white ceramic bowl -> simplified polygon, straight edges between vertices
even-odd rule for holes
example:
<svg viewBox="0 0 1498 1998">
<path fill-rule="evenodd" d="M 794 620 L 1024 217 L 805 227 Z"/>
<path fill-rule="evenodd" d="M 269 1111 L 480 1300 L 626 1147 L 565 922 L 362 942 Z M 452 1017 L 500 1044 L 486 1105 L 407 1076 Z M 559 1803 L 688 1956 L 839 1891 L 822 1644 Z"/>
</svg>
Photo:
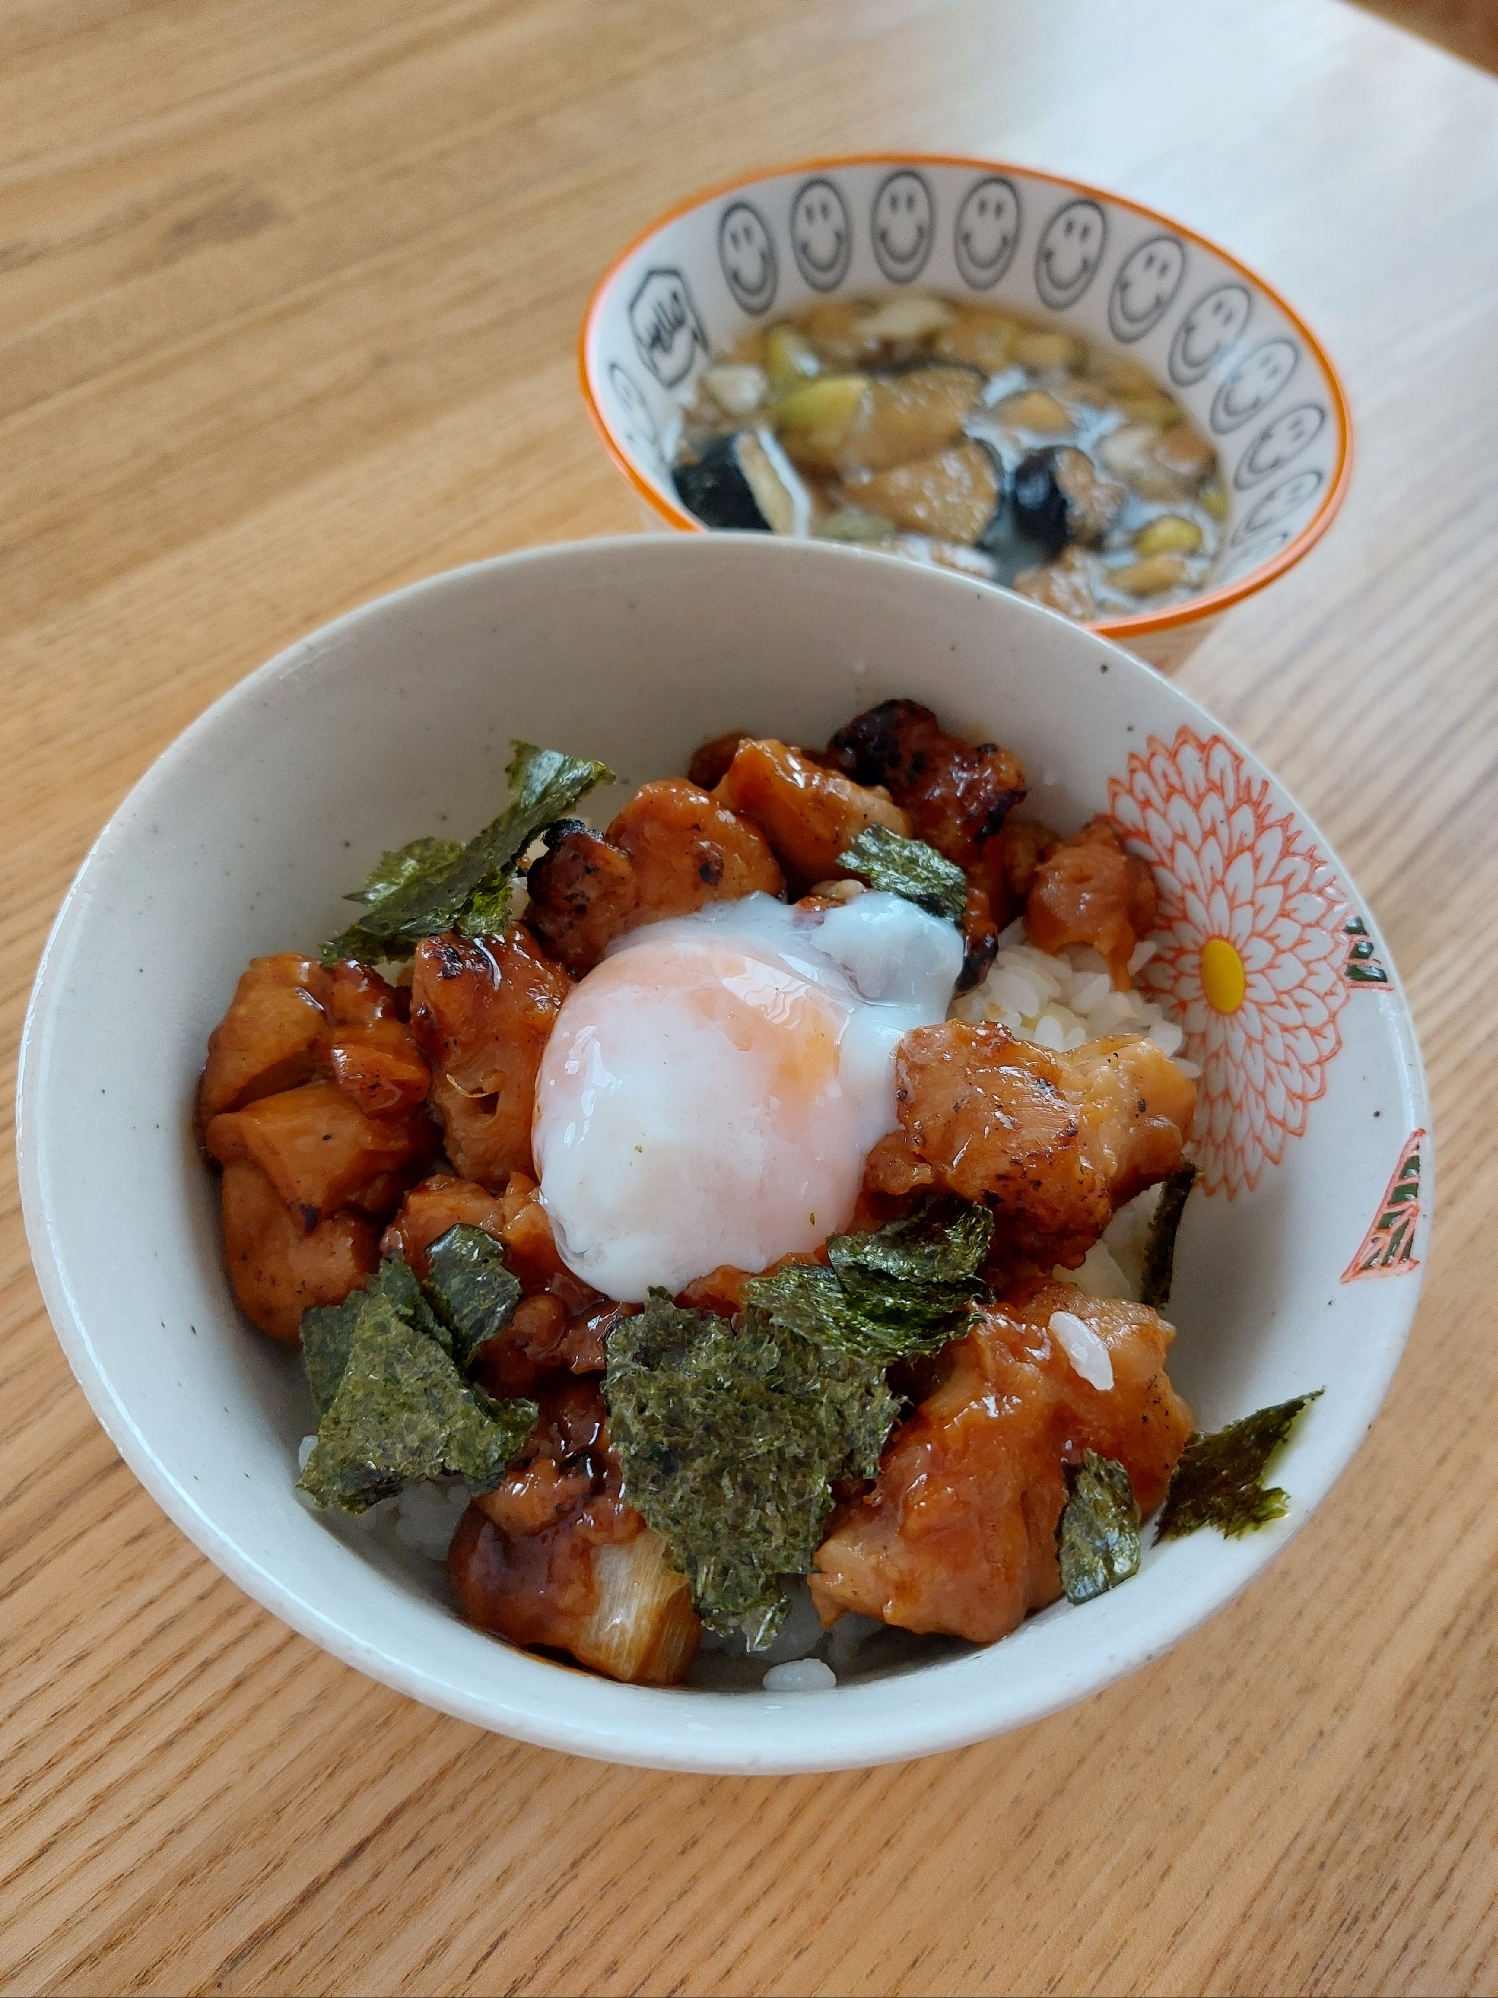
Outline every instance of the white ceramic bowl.
<svg viewBox="0 0 1498 1998">
<path fill-rule="evenodd" d="M 1141 361 L 1177 396 L 1220 453 L 1229 503 L 1221 556 L 1208 588 L 1183 602 L 1100 620 L 1094 628 L 1162 666 L 1178 663 L 1226 609 L 1283 574 L 1319 540 L 1342 501 L 1350 471 L 1350 422 L 1345 395 L 1332 363 L 1306 324 L 1272 288 L 1221 248 L 1154 211 L 1085 184 L 998 162 L 901 152 L 815 160 L 763 171 L 692 197 L 655 222 L 617 257 L 595 289 L 583 326 L 580 360 L 584 397 L 611 455 L 655 515 L 682 531 L 703 531 L 676 495 L 662 447 L 712 352 L 720 352 L 753 327 L 796 312 L 821 297 L 891 293 L 906 285 L 1005 306 L 1107 342 Z"/>
<path fill-rule="evenodd" d="M 1325 840 L 1251 757 L 1181 693 L 1117 648 L 1025 601 L 891 558 L 754 536 L 657 537 L 525 552 L 436 577 L 352 613 L 282 654 L 217 703 L 156 763 L 105 829 L 68 895 L 39 970 L 21 1059 L 20 1146 L 26 1223 L 46 1301 L 68 1359 L 106 1430 L 155 1499 L 210 1558 L 263 1605 L 342 1659 L 405 1693 L 478 1724 L 576 1753 L 659 1767 L 744 1772 L 832 1769 L 944 1750 L 1038 1718 L 1149 1660 L 1221 1606 L 1267 1564 L 1351 1458 L 1382 1400 L 1415 1309 L 1430 1193 L 1426 1096 L 1411 1024 L 1383 946 Z M 458 1621 L 440 1567 L 371 1554 L 302 1509 L 291 1489 L 312 1410 L 295 1361 L 239 1319 L 220 1265 L 214 1185 L 196 1157 L 188 1119 L 205 1040 L 251 954 L 313 945 L 342 920 L 340 898 L 381 850 L 438 826 L 467 834 L 495 811 L 512 734 L 604 757 L 632 783 L 683 768 L 695 743 L 734 726 L 817 744 L 861 707 L 896 693 L 930 702 L 956 727 L 999 738 L 1024 757 L 1038 814 L 1068 830 L 1110 803 L 1154 855 L 1163 889 L 1188 888 L 1169 947 L 1211 1118 L 1206 1199 L 1193 1200 L 1181 1235 L 1173 1374 L 1207 1428 L 1307 1389 L 1322 1388 L 1275 1473 L 1294 1501 L 1287 1519 L 1236 1543 L 1208 1532 L 1146 1551 L 1140 1576 L 1086 1608 L 1057 1604 L 999 1645 L 813 1695 L 632 1689 L 524 1655 Z M 1232 938 L 1249 968 L 1244 1007 L 1229 1015 L 1192 996 L 1204 937 Z"/>
</svg>

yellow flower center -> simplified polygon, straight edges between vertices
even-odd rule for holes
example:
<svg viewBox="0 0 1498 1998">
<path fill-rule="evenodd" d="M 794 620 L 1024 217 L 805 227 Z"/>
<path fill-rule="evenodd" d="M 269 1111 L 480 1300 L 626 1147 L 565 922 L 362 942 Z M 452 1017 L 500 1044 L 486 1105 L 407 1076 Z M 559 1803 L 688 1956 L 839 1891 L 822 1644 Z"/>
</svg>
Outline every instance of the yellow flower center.
<svg viewBox="0 0 1498 1998">
<path fill-rule="evenodd" d="M 1246 990 L 1246 972 L 1241 958 L 1235 947 L 1226 938 L 1214 937 L 1207 941 L 1201 951 L 1200 974 L 1204 995 L 1213 1008 L 1224 1014 L 1234 1013 L 1243 1004 Z"/>
</svg>

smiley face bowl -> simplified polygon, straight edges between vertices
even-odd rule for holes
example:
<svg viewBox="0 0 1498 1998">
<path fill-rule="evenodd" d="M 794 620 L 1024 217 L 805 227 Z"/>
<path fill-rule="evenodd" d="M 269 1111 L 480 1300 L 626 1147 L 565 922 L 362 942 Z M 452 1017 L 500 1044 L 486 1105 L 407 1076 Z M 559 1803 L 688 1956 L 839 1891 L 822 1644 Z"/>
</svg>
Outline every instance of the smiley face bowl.
<svg viewBox="0 0 1498 1998">
<path fill-rule="evenodd" d="M 1156 409 L 1181 411 L 1215 461 L 1204 557 L 1157 602 L 1108 590 L 1070 602 L 1047 598 L 1161 667 L 1179 662 L 1227 608 L 1270 583 L 1306 554 L 1336 514 L 1350 473 L 1350 426 L 1344 393 L 1327 355 L 1292 307 L 1227 253 L 1175 222 L 1106 192 L 1018 167 L 971 159 L 892 154 L 823 160 L 755 175 L 690 199 L 651 226 L 617 258 L 596 287 L 581 333 L 583 395 L 607 448 L 652 514 L 682 531 L 703 528 L 673 482 L 688 411 L 715 359 L 747 351 L 745 337 L 838 300 L 932 296 L 959 309 L 1010 312 L 1042 333 L 1074 333 L 1147 392 L 1152 378 Z M 1109 420 L 1083 408 L 1076 440 L 1086 445 Z M 806 506 L 792 503 L 776 526 L 807 532 Z M 989 380 L 990 401 L 1020 380 L 1013 368 Z M 968 422 L 969 435 L 997 441 L 990 425 Z M 1000 561 L 987 564 L 998 581 L 1015 573 Z M 1118 439 L 1117 465 L 1129 462 L 1127 441 Z M 904 525 L 919 526 L 919 500 Z"/>
<path fill-rule="evenodd" d="M 24 1035 L 18 1143 L 27 1229 L 46 1302 L 67 1358 L 110 1437 L 154 1498 L 212 1561 L 267 1609 L 359 1671 L 474 1724 L 575 1753 L 656 1767 L 746 1773 L 839 1769 L 949 1749 L 1037 1719 L 1153 1659 L 1258 1576 L 1346 1466 L 1378 1410 L 1413 1316 L 1429 1222 L 1428 1108 L 1411 1024 L 1383 944 L 1324 837 L 1245 750 L 1166 680 L 1095 634 L 1011 595 L 890 557 L 762 536 L 657 536 L 526 552 L 438 576 L 347 615 L 258 670 L 196 722 L 143 779 L 100 837 L 71 890 L 44 954 Z M 250 956 L 312 947 L 349 919 L 343 897 L 379 853 L 438 826 L 466 835 L 497 810 L 512 735 L 606 759 L 627 785 L 684 769 L 696 745 L 733 727 L 815 746 L 862 708 L 897 694 L 920 699 L 974 739 L 998 736 L 1024 760 L 1034 813 L 1066 832 L 1104 811 L 1153 866 L 1166 912 L 1157 997 L 1177 1014 L 1200 1074 L 1202 1195 L 1191 1195 L 1177 1248 L 1172 1376 L 1204 1429 L 1320 1388 L 1271 1475 L 1289 1495 L 1288 1515 L 1236 1541 L 1208 1532 L 1145 1547 L 1140 1574 L 1092 1603 L 1057 1603 L 988 1649 L 942 1640 L 850 1670 L 829 1693 L 782 1693 L 703 1680 L 669 1691 L 619 1684 L 516 1650 L 459 1620 L 441 1564 L 303 1509 L 293 1489 L 314 1410 L 297 1358 L 239 1315 L 223 1270 L 216 1188 L 193 1144 L 191 1109 L 206 1042 Z M 602 824 L 627 792 L 622 788 L 593 807 Z"/>
</svg>

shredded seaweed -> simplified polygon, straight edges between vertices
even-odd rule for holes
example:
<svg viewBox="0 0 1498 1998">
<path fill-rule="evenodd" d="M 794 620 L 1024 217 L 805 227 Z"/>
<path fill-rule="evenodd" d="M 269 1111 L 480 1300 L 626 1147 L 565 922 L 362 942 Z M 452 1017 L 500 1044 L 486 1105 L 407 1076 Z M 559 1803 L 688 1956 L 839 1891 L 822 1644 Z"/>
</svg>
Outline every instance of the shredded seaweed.
<svg viewBox="0 0 1498 1998">
<path fill-rule="evenodd" d="M 749 1308 L 734 1321 L 676 1307 L 664 1290 L 653 1290 L 640 1313 L 621 1320 L 610 1335 L 605 1383 L 612 1443 L 622 1465 L 624 1495 L 667 1542 L 674 1563 L 688 1579 L 699 1616 L 722 1635 L 742 1630 L 755 1650 L 769 1644 L 787 1609 L 786 1578 L 808 1572 L 832 1505 L 835 1480 L 872 1477 L 898 1409 L 879 1366 L 810 1339 L 763 1311 Z"/>
<path fill-rule="evenodd" d="M 504 927 L 516 868 L 534 839 L 599 783 L 614 780 L 606 765 L 517 741 L 507 773 L 511 796 L 506 810 L 464 847 L 443 839 L 420 839 L 384 856 L 365 884 L 345 899 L 365 904 L 366 913 L 322 947 L 325 964 L 347 958 L 376 962 L 407 957 L 421 939 L 455 927 L 468 936 L 494 934 Z"/>
<path fill-rule="evenodd" d="M 1069 1475 L 1070 1495 L 1062 1513 L 1059 1528 L 1059 1559 L 1063 1590 L 1071 1603 L 1087 1602 L 1134 1576 L 1140 1564 L 1140 1511 L 1126 1466 L 1088 1451 L 1084 1453 L 1083 1464 Z"/>
<path fill-rule="evenodd" d="M 992 1235 L 993 1214 L 980 1204 L 933 1198 L 912 1213 L 869 1234 L 831 1236 L 826 1246 L 831 1267 L 792 1264 L 746 1285 L 745 1301 L 785 1326 L 836 1351 L 882 1365 L 919 1353 L 932 1353 L 963 1332 L 975 1304 L 991 1296 L 980 1275 Z"/>
<path fill-rule="evenodd" d="M 446 1231 L 428 1250 L 426 1292 L 450 1332 L 453 1359 L 464 1372 L 481 1346 L 507 1326 L 523 1293 L 521 1283 L 508 1269 L 503 1246 L 484 1230 L 459 1223 Z"/>
<path fill-rule="evenodd" d="M 1169 1300 L 1172 1286 L 1176 1239 L 1187 1199 L 1197 1176 L 1197 1167 L 1188 1161 L 1163 1182 L 1146 1237 L 1141 1278 L 1140 1301 L 1156 1311 L 1162 1310 Z"/>
<path fill-rule="evenodd" d="M 872 889 L 897 894 L 938 917 L 960 925 L 966 907 L 967 881 L 962 869 L 925 842 L 907 838 L 882 825 L 872 825 L 859 834 L 847 850 L 837 856 L 838 865 L 865 880 Z"/>
<path fill-rule="evenodd" d="M 1156 1526 L 1155 1541 L 1183 1537 L 1204 1527 L 1213 1526 L 1227 1537 L 1239 1537 L 1285 1515 L 1288 1509 L 1289 1495 L 1278 1487 L 1264 1487 L 1263 1476 L 1272 1457 L 1284 1443 L 1302 1410 L 1322 1393 L 1322 1389 L 1252 1413 L 1210 1435 L 1194 1435 L 1177 1464 Z"/>
</svg>

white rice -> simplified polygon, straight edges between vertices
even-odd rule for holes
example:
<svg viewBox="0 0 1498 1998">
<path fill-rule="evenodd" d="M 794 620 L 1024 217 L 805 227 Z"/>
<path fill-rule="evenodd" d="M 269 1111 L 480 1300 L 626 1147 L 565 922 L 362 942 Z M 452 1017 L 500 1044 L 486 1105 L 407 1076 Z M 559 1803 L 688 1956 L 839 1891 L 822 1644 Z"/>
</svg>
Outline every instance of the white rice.
<svg viewBox="0 0 1498 1998">
<path fill-rule="evenodd" d="M 1052 1313 L 1048 1322 L 1048 1330 L 1065 1353 L 1071 1366 L 1078 1376 L 1099 1391 L 1111 1391 L 1114 1379 L 1111 1359 L 1107 1345 L 1087 1323 L 1071 1312 L 1059 1310 Z"/>
<path fill-rule="evenodd" d="M 1136 1032 L 1147 1035 L 1194 1080 L 1200 1070 L 1178 1054 L 1184 1038 L 1180 1026 L 1137 990 L 1115 992 L 1106 962 L 1089 946 L 1071 946 L 1056 954 L 1044 953 L 1026 942 L 1022 917 L 1001 933 L 997 954 L 983 983 L 954 1000 L 949 1016 L 975 1024 L 1000 1023 L 1018 1038 L 1061 1052 L 1070 1052 L 1090 1040 L 1115 1033 Z M 1130 959 L 1130 972 L 1137 974 L 1156 952 L 1154 944 L 1140 943 Z"/>
<path fill-rule="evenodd" d="M 297 1488 L 295 1495 L 305 1508 L 330 1525 L 416 1552 L 436 1563 L 445 1563 L 453 1536 L 470 1501 L 467 1486 L 459 1479 L 419 1483 L 354 1515 L 320 1508 L 310 1496 Z M 316 1437 L 305 1437 L 299 1448 L 299 1468 L 304 1469 Z"/>
<path fill-rule="evenodd" d="M 830 1666 L 815 1657 L 773 1666 L 765 1673 L 762 1684 L 767 1692 L 820 1692 L 834 1689 L 838 1683 L 836 1674 Z"/>
</svg>

